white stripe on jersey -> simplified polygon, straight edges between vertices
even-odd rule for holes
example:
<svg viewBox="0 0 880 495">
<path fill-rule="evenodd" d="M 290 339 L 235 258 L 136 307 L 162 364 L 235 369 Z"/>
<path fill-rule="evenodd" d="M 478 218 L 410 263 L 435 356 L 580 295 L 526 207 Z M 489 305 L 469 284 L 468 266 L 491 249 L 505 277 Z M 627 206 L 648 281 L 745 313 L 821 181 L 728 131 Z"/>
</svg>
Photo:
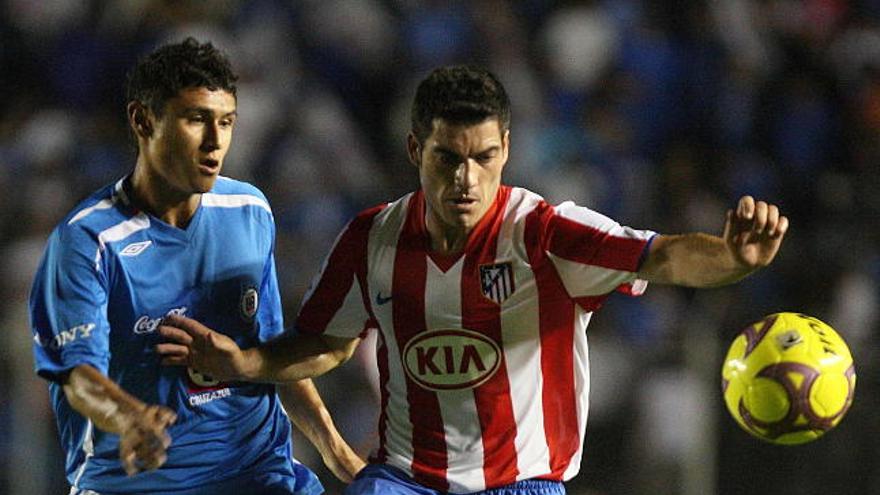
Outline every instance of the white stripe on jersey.
<svg viewBox="0 0 880 495">
<path fill-rule="evenodd" d="M 267 202 L 256 196 L 245 194 L 225 194 L 203 193 L 201 200 L 202 206 L 211 207 L 221 207 L 230 208 L 241 207 L 250 205 L 257 206 L 272 214 L 271 209 Z"/>
<path fill-rule="evenodd" d="M 438 402 L 445 432 L 447 460 L 447 478 L 450 491 L 458 493 L 483 490 L 486 486 L 483 470 L 484 459 L 481 427 L 473 389 L 469 389 L 438 391 Z M 461 298 L 448 295 L 460 293 L 461 277 L 464 260 L 463 255 L 445 274 L 429 259 L 427 265 L 425 296 L 425 307 L 426 330 L 462 329 Z"/>
<path fill-rule="evenodd" d="M 540 342 L 538 311 L 501 311 L 501 322 L 504 354 L 511 388 L 511 401 L 517 429 L 515 444 L 517 454 L 518 480 L 528 479 L 550 472 L 550 458 L 544 427 L 543 404 L 543 383 L 540 348 L 537 353 L 531 345 L 523 345 L 516 342 L 525 340 L 536 344 Z M 527 190 L 514 188 L 508 201 L 504 224 L 499 235 L 496 258 L 500 261 L 514 258 L 514 245 L 524 245 L 524 223 L 521 218 L 531 212 L 542 198 L 534 194 L 527 194 Z M 534 274 L 528 266 L 515 264 L 514 280 L 516 280 L 516 291 L 505 303 L 509 308 L 521 304 L 533 304 L 525 295 L 534 291 Z"/>
<path fill-rule="evenodd" d="M 552 253 L 547 253 L 549 257 L 557 268 L 558 273 L 568 293 L 573 297 L 597 296 L 608 293 L 609 289 L 626 283 L 635 282 L 637 274 L 625 272 L 593 265 L 587 265 L 574 261 L 570 261 L 557 256 Z M 585 284 L 584 281 L 589 281 L 589 285 Z"/>
<path fill-rule="evenodd" d="M 387 358 L 386 362 L 389 378 L 387 382 L 388 404 L 386 410 L 379 412 L 385 416 L 385 450 L 388 454 L 387 463 L 412 475 L 413 447 L 412 431 L 405 379 L 406 375 L 399 358 L 400 352 L 394 333 L 393 325 L 380 327 L 387 350 Z M 396 253 L 396 246 L 405 218 L 407 204 L 411 195 L 407 195 L 403 199 L 389 205 L 375 217 L 368 241 L 368 272 L 375 275 L 368 296 L 372 301 L 378 292 L 388 296 L 392 295 L 392 277 Z M 373 304 L 373 311 L 379 321 L 392 321 L 393 300 L 383 305 Z"/>
<path fill-rule="evenodd" d="M 124 179 L 120 179 L 114 186 L 114 193 L 110 198 L 106 198 L 91 206 L 79 211 L 68 222 L 68 226 L 84 218 L 96 210 L 103 210 L 111 208 L 117 201 L 120 197 L 125 198 L 124 191 L 122 186 Z"/>
<path fill-rule="evenodd" d="M 579 431 L 579 437 L 582 443 L 585 436 L 589 405 L 590 377 L 587 328 L 593 313 L 586 311 L 578 305 L 575 305 L 575 319 L 573 323 L 574 331 L 575 388 L 577 400 L 577 419 Z M 579 473 L 583 450 L 579 447 L 574 454 L 563 475 L 563 480 L 569 480 Z"/>
<path fill-rule="evenodd" d="M 150 227 L 150 221 L 148 216 L 142 212 L 129 219 L 119 223 L 99 233 L 98 238 L 98 247 L 95 259 L 95 266 L 96 270 L 100 270 L 101 254 L 105 249 L 106 243 L 120 241 L 137 232 L 146 229 Z"/>
<path fill-rule="evenodd" d="M 68 495 L 103 495 L 93 490 L 88 490 L 90 489 L 83 490 L 72 486 L 70 490 Z"/>
<path fill-rule="evenodd" d="M 337 311 L 328 324 L 328 328 L 350 329 L 349 333 L 357 336 L 362 330 L 367 317 L 366 311 L 354 312 Z M 360 283 L 356 276 L 344 298 L 343 307 L 359 308 L 363 306 L 362 302 L 362 293 Z M 351 338 L 351 335 L 341 335 L 341 337 L 347 338 Z"/>
<path fill-rule="evenodd" d="M 116 202 L 116 198 L 115 196 L 111 198 L 106 198 L 101 200 L 97 203 L 80 211 L 75 215 L 68 221 L 68 226 L 84 218 L 93 212 L 97 210 L 103 210 L 111 208 Z"/>
<path fill-rule="evenodd" d="M 85 455 L 84 459 L 78 470 L 72 485 L 71 491 L 80 489 L 77 486 L 80 480 L 83 475 L 89 459 L 94 455 L 93 434 L 93 424 L 91 420 L 88 420 L 84 434 L 83 433 L 82 449 Z"/>
</svg>

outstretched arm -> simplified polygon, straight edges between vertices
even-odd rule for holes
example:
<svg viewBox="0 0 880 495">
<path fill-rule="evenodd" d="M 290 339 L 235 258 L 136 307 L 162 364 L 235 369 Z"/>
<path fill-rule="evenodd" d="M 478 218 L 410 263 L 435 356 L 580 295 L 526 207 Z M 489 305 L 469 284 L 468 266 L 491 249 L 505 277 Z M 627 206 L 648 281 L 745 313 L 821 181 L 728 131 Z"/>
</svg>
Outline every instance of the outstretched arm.
<svg viewBox="0 0 880 495">
<path fill-rule="evenodd" d="M 94 368 L 88 365 L 81 365 L 74 368 L 63 383 L 63 389 L 70 405 L 78 412 L 92 421 L 97 428 L 120 436 L 119 451 L 121 460 L 126 473 L 131 476 L 142 470 L 151 470 L 159 467 L 167 460 L 166 452 L 171 443 L 171 439 L 165 429 L 176 421 L 176 414 L 166 407 L 158 405 L 148 405 L 123 390 L 114 382 Z"/>
<path fill-rule="evenodd" d="M 350 483 L 358 472 L 365 466 L 365 462 L 355 453 L 339 433 L 313 382 L 309 379 L 278 386 L 278 393 L 290 418 L 295 425 L 310 441 L 320 453 L 325 464 L 337 478 L 346 483 Z"/>
<path fill-rule="evenodd" d="M 287 383 L 318 376 L 340 365 L 350 358 L 359 342 L 360 338 L 341 338 L 322 335 L 298 335 L 294 337 L 283 337 L 261 346 L 243 350 L 230 338 L 209 328 L 195 320 L 180 316 L 168 316 L 159 329 L 159 334 L 170 342 L 156 345 L 156 351 L 163 356 L 162 363 L 166 365 L 182 365 L 191 367 L 220 380 L 283 383 Z"/>
<path fill-rule="evenodd" d="M 649 253 L 639 272 L 639 277 L 652 282 L 704 288 L 721 286 L 733 283 L 772 262 L 778 251 L 789 226 L 788 218 L 781 215 L 777 206 L 761 201 L 755 201 L 751 196 L 744 196 L 739 200 L 736 210 L 728 210 L 722 237 L 699 233 L 656 237 L 652 243 Z"/>
</svg>

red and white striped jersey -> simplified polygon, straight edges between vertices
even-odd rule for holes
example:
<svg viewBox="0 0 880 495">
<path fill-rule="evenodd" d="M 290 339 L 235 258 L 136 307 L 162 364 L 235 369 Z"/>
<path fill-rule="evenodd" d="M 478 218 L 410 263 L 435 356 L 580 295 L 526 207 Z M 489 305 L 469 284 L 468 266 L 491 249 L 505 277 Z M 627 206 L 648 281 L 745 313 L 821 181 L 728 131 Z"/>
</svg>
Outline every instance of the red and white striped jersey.
<svg viewBox="0 0 880 495">
<path fill-rule="evenodd" d="M 552 207 L 539 196 L 525 189 L 502 186 L 493 205 L 472 231 L 462 254 L 454 260 L 431 254 L 422 191 L 413 192 L 396 201 L 362 212 L 344 229 L 303 303 L 297 322 L 299 331 L 354 338 L 366 328 L 379 329 L 377 353 L 381 389 L 380 444 L 371 460 L 399 467 L 427 487 L 455 493 L 473 492 L 532 478 L 568 480 L 579 471 L 588 406 L 589 378 L 586 329 L 592 313 L 615 289 L 637 296 L 647 284 L 636 279 L 636 271 L 654 232 L 627 228 L 602 215 L 569 202 Z"/>
</svg>

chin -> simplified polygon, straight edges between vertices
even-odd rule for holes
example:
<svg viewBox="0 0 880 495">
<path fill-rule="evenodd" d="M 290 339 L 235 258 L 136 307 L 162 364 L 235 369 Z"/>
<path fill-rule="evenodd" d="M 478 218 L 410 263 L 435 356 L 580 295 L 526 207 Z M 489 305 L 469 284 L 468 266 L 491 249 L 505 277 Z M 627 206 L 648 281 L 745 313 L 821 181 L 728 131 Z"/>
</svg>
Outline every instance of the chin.
<svg viewBox="0 0 880 495">
<path fill-rule="evenodd" d="M 452 225 L 465 230 L 469 230 L 473 228 L 477 223 L 476 219 L 475 219 L 470 215 L 465 216 L 457 216 L 452 219 L 451 225 Z"/>
<path fill-rule="evenodd" d="M 216 182 L 216 177 L 214 178 L 205 180 L 201 180 L 196 183 L 193 188 L 195 193 L 206 193 L 210 192 L 213 188 Z"/>
</svg>

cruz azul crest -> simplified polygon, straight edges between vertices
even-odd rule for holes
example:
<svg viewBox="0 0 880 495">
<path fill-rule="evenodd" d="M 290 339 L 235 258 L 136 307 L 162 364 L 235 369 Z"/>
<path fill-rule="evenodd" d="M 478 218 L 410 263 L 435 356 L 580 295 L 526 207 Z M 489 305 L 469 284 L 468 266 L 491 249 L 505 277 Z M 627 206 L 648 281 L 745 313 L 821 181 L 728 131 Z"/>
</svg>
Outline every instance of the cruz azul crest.
<svg viewBox="0 0 880 495">
<path fill-rule="evenodd" d="M 501 305 L 506 299 L 512 295 L 515 289 L 512 263 L 507 262 L 498 264 L 484 265 L 479 266 L 480 271 L 481 289 L 483 295 Z"/>
</svg>

